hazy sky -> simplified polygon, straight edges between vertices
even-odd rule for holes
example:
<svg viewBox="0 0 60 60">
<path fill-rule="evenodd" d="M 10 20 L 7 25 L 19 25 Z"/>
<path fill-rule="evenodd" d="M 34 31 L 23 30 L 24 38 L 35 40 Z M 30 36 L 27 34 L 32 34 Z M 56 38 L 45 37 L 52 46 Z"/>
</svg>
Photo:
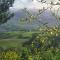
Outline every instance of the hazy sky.
<svg viewBox="0 0 60 60">
<path fill-rule="evenodd" d="M 15 0 L 14 5 L 14 7 L 21 8 L 25 6 L 30 5 L 31 1 L 32 0 Z"/>
<path fill-rule="evenodd" d="M 13 5 L 13 9 L 17 10 L 25 7 L 30 8 L 39 8 L 43 6 L 38 2 L 32 2 L 32 0 L 15 0 L 14 4 Z M 55 2 L 59 0 L 44 0 L 48 2 L 47 3 L 51 1 Z M 45 6 L 45 5 L 44 4 L 44 6 Z"/>
</svg>

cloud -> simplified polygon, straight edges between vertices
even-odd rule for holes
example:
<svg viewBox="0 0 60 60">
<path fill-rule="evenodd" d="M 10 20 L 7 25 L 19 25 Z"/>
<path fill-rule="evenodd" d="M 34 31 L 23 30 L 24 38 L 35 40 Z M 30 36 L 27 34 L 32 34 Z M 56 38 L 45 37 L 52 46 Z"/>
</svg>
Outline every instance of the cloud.
<svg viewBox="0 0 60 60">
<path fill-rule="evenodd" d="M 15 11 L 19 9 L 21 9 L 27 7 L 25 8 L 35 9 L 33 8 L 38 9 L 43 8 L 43 6 L 47 8 L 47 7 L 51 6 L 49 5 L 40 3 L 36 1 L 35 2 L 31 0 L 15 0 L 15 1 L 12 8 L 10 9 Z M 52 2 L 57 2 L 59 0 L 53 0 L 55 1 L 51 0 L 46 0 L 47 2 L 54 1 Z"/>
<path fill-rule="evenodd" d="M 20 9 L 22 9 L 29 6 L 30 5 L 32 4 L 30 4 L 32 0 L 15 0 L 12 8 L 11 6 L 10 9 L 12 11 L 16 11 Z"/>
</svg>

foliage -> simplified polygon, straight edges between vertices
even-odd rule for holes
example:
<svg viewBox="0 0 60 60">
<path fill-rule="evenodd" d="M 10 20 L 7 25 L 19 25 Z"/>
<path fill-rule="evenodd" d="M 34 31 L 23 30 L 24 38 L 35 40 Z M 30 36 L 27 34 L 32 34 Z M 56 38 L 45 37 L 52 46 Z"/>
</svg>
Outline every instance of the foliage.
<svg viewBox="0 0 60 60">
<path fill-rule="evenodd" d="M 18 35 L 17 33 L 18 36 L 16 36 L 16 34 L 12 33 L 14 34 L 8 33 L 6 33 L 7 37 L 3 34 L 0 35 L 5 36 L 5 38 L 9 38 L 10 36 L 10 39 L 12 35 L 14 38 L 14 36 L 18 38 L 18 39 L 22 38 L 27 40 L 27 41 L 23 43 L 21 47 L 20 48 L 21 41 L 19 40 L 16 41 L 15 39 L 15 44 L 13 40 L 12 39 L 12 43 L 11 40 L 9 41 L 8 42 L 7 46 L 8 45 L 8 47 L 10 46 L 8 44 L 11 43 L 10 44 L 11 45 L 15 46 L 16 44 L 16 47 L 12 48 L 13 47 L 9 48 L 8 48 L 3 49 L 5 48 L 0 48 L 0 59 L 3 60 L 60 60 L 60 28 L 58 27 L 48 27 L 47 28 L 46 23 L 43 28 L 39 27 L 40 28 L 38 33 L 33 33 L 32 34 L 30 33 L 31 34 L 27 33 L 22 32 L 25 34 L 22 34 L 21 31 Z M 30 22 L 36 19 L 37 21 L 38 16 L 41 14 L 39 9 L 39 14 L 36 14 L 36 16 L 32 15 L 30 12 L 26 11 L 27 13 L 27 17 L 21 19 L 21 21 L 28 21 L 29 19 L 29 23 Z M 0 15 L 1 19 L 0 17 L 1 22 L 3 19 L 2 20 L 2 16 L 5 16 L 3 18 L 8 16 L 9 15 L 6 16 L 6 13 L 9 8 L 9 4 L 8 6 L 6 4 L 7 9 L 6 7 L 5 9 L 5 4 L 4 6 L 5 2 L 4 0 L 3 0 L 4 2 L 2 5 L 4 5 L 0 8 L 2 9 L 3 8 L 6 10 L 2 10 L 0 12 L 2 15 Z M 10 2 L 11 0 L 8 1 Z M 0 42 L 2 43 L 1 40 Z M 7 4 L 9 2 L 6 3 Z M 43 11 L 45 11 L 44 9 Z M 27 39 L 28 37 L 28 41 Z"/>
<path fill-rule="evenodd" d="M 15 0 L 0 0 L 0 24 L 5 23 L 9 18 L 13 16 L 13 14 L 10 14 L 8 10 L 9 10 L 9 7 L 11 7 L 14 1 Z"/>
<path fill-rule="evenodd" d="M 7 59 L 12 60 L 60 60 L 60 28 L 56 27 L 52 28 L 40 29 L 40 32 L 38 33 L 34 33 L 33 32 L 32 37 L 29 39 L 30 40 L 25 43 L 24 44 L 22 47 L 10 48 L 6 49 L 0 48 L 0 53 L 1 51 L 0 56 L 0 58 L 4 60 L 9 60 Z"/>
<path fill-rule="evenodd" d="M 30 55 L 31 53 L 32 59 L 33 60 L 57 60 L 58 59 L 59 60 L 60 58 L 60 54 L 59 56 L 60 52 L 59 54 L 60 50 L 60 36 L 59 38 L 60 34 L 60 29 L 56 27 L 52 28 L 48 28 L 44 30 L 44 29 L 39 31 L 41 32 L 37 35 L 36 33 L 36 35 L 33 39 L 28 42 L 30 43 L 25 46 L 28 51 L 24 54 L 28 55 L 29 55 L 28 58 Z M 28 53 L 29 54 L 27 54 L 27 53 Z"/>
</svg>

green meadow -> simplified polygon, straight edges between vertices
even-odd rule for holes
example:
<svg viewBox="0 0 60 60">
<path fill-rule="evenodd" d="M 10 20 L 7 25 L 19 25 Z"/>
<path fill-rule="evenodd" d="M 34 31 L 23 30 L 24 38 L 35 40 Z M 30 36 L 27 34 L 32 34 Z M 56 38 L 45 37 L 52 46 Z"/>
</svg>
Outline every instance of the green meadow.
<svg viewBox="0 0 60 60">
<path fill-rule="evenodd" d="M 28 32 L 24 31 L 12 32 L 8 32 L 2 33 L 1 31 L 0 36 L 0 60 L 60 60 L 60 28 L 47 28 L 49 29 L 45 29 L 38 31 L 36 31 L 32 32 L 34 31 L 30 32 L 32 31 Z"/>
<path fill-rule="evenodd" d="M 8 48 L 11 47 L 16 47 L 20 46 L 25 42 L 29 40 L 32 36 L 33 35 L 31 34 L 35 32 L 4 32 L 6 33 L 0 33 L 0 47 Z"/>
</svg>

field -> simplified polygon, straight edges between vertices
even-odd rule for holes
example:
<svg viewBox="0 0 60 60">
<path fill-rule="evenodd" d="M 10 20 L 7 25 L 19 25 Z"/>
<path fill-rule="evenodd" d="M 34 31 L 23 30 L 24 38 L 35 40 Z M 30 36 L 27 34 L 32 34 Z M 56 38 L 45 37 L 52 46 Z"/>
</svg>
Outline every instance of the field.
<svg viewBox="0 0 60 60">
<path fill-rule="evenodd" d="M 27 41 L 27 39 L 4 39 L 0 40 L 0 47 L 6 48 L 17 47 L 19 46 L 20 47 L 24 41 Z"/>
<path fill-rule="evenodd" d="M 6 33 L 0 33 L 0 47 L 6 48 L 15 47 L 21 46 L 23 43 L 29 40 L 30 37 L 31 39 L 32 33 L 35 33 L 33 32 L 6 32 L 8 33 L 4 32 Z"/>
<path fill-rule="evenodd" d="M 47 28 L 49 29 L 44 29 L 39 31 L 29 32 L 19 31 L 21 32 L 12 32 L 0 33 L 0 60 L 60 60 L 60 28 Z"/>
</svg>

